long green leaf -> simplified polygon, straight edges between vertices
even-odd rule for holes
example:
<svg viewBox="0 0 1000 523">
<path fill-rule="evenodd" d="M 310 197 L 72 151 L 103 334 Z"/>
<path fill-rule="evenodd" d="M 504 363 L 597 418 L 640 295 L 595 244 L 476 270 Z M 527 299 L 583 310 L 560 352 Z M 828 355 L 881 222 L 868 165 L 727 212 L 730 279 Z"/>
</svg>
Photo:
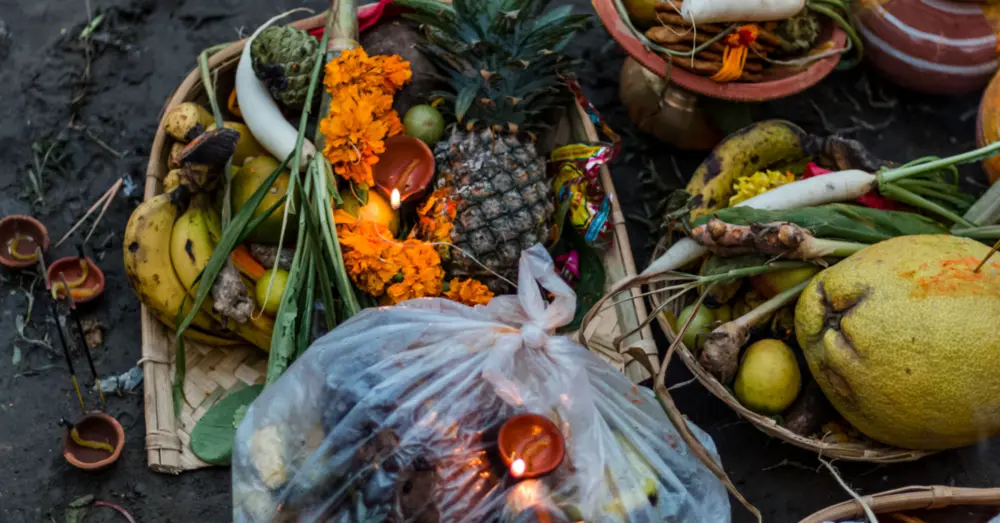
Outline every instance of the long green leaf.
<svg viewBox="0 0 1000 523">
<path fill-rule="evenodd" d="M 307 349 L 311 342 L 311 335 L 315 296 L 317 264 L 316 259 L 321 254 L 311 250 L 306 273 L 305 295 L 299 307 L 303 314 L 300 322 L 300 326 L 298 336 L 296 340 L 296 351 L 294 359 L 297 360 Z M 326 315 L 332 315 L 334 311 L 327 311 Z"/>
<path fill-rule="evenodd" d="M 458 122 L 462 123 L 463 119 L 473 103 L 476 95 L 480 87 L 479 83 L 469 84 L 462 88 L 456 99 L 455 106 L 455 115 Z"/>
</svg>

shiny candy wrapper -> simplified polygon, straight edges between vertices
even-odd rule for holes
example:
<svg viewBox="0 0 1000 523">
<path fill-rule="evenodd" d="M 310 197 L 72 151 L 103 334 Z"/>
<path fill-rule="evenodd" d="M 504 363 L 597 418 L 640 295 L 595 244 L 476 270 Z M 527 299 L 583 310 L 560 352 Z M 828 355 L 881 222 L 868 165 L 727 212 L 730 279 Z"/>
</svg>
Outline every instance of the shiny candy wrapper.
<svg viewBox="0 0 1000 523">
<path fill-rule="evenodd" d="M 560 204 L 568 204 L 567 223 L 583 234 L 586 241 L 591 243 L 604 236 L 607 232 L 612 205 L 611 196 L 603 192 L 599 177 L 601 167 L 611 162 L 620 152 L 621 141 L 618 135 L 610 129 L 597 110 L 583 94 L 578 83 L 572 79 L 565 79 L 566 84 L 593 123 L 600 129 L 607 138 L 609 142 L 569 144 L 555 149 L 550 155 L 550 166 L 554 174 L 553 189 Z"/>
</svg>

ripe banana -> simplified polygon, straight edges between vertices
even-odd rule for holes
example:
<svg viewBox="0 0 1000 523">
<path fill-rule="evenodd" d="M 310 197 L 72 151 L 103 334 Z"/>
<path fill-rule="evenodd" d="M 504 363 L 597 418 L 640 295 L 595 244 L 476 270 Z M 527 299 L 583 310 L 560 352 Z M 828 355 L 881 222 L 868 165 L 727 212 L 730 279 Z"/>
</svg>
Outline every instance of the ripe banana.
<svg viewBox="0 0 1000 523">
<path fill-rule="evenodd" d="M 205 194 L 196 195 L 189 208 L 176 222 L 171 233 L 169 254 L 180 283 L 192 296 L 197 292 L 196 281 L 209 262 L 216 244 L 213 238 L 213 222 L 216 218 Z M 240 337 L 265 350 L 269 350 L 273 328 L 273 320 L 264 316 L 245 324 L 230 321 L 225 324 L 227 328 Z M 209 297 L 202 305 L 203 311 L 219 321 L 212 309 L 211 299 Z"/>
<path fill-rule="evenodd" d="M 188 314 L 192 307 L 192 300 L 187 299 L 187 293 L 171 263 L 170 254 L 171 232 L 177 217 L 189 204 L 192 194 L 186 187 L 182 186 L 145 201 L 133 212 L 127 225 L 124 237 L 124 262 L 126 273 L 131 285 L 141 301 L 153 312 L 155 316 L 169 325 L 174 323 L 182 303 L 184 307 L 183 314 Z M 220 325 L 204 312 L 198 312 L 191 324 L 211 335 L 223 338 L 227 335 Z"/>
<path fill-rule="evenodd" d="M 697 169 L 687 187 L 687 192 L 696 199 L 690 216 L 692 220 L 728 206 L 728 202 L 733 193 L 733 186 L 736 179 L 765 169 L 776 164 L 788 164 L 803 160 L 807 156 L 804 143 L 808 134 L 793 123 L 782 120 L 768 120 L 753 124 L 729 136 L 716 147 Z"/>
</svg>

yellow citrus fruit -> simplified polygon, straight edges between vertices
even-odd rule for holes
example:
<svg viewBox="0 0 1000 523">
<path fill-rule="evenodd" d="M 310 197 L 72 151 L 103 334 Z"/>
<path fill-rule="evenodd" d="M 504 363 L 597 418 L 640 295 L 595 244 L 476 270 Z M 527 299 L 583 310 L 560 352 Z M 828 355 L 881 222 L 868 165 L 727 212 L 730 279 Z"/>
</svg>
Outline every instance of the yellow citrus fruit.
<svg viewBox="0 0 1000 523">
<path fill-rule="evenodd" d="M 231 194 L 234 216 L 249 201 L 252 196 L 280 164 L 271 156 L 257 156 L 248 161 L 233 177 L 231 188 Z M 277 244 L 280 239 L 282 222 L 286 205 L 282 203 L 248 236 L 251 241 L 273 245 Z M 263 215 L 286 195 L 291 173 L 285 169 L 278 177 L 254 212 L 254 217 Z M 289 218 L 285 239 L 295 238 L 294 234 L 297 230 L 298 219 Z"/>
<path fill-rule="evenodd" d="M 256 140 L 247 126 L 241 123 L 228 121 L 224 123 L 224 127 L 238 132 L 240 136 L 234 153 L 232 159 L 233 168 L 237 169 L 243 166 L 247 159 L 267 154 L 261 145 Z M 214 123 L 209 126 L 207 130 L 212 130 L 217 127 Z"/>
<path fill-rule="evenodd" d="M 767 415 L 779 414 L 790 406 L 798 395 L 801 385 L 801 374 L 794 353 L 786 344 L 778 340 L 766 339 L 752 344 L 743 355 L 734 386 L 734 393 L 742 405 L 755 412 Z"/>
<path fill-rule="evenodd" d="M 362 221 L 372 222 L 386 226 L 394 236 L 398 233 L 400 222 L 398 212 L 392 208 L 390 202 L 378 192 L 371 189 L 368 193 L 368 202 L 363 206 L 350 190 L 341 193 L 343 203 L 340 208 Z"/>
<path fill-rule="evenodd" d="M 264 312 L 270 315 L 275 315 L 278 311 L 284 293 L 287 285 L 288 277 L 288 272 L 282 269 L 276 267 L 266 272 L 256 283 L 255 288 L 255 294 L 258 305 L 262 308 Z M 268 287 L 273 278 L 274 283 L 269 296 L 267 294 Z"/>
</svg>

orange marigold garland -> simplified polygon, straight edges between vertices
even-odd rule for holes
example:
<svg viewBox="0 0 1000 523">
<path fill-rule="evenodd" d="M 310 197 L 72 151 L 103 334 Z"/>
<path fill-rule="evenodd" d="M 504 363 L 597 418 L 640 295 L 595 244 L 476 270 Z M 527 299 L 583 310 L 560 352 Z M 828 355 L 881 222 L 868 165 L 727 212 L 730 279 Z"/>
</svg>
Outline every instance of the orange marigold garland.
<svg viewBox="0 0 1000 523">
<path fill-rule="evenodd" d="M 324 84 L 332 96 L 329 113 L 320 123 L 320 130 L 325 138 L 323 153 L 331 163 L 339 176 L 359 184 L 374 185 L 371 166 L 378 162 L 378 155 L 385 151 L 385 139 L 403 133 L 403 126 L 398 114 L 392 109 L 393 95 L 411 80 L 412 74 L 409 63 L 395 55 L 370 57 L 361 47 L 344 52 L 326 64 Z"/>
<path fill-rule="evenodd" d="M 471 306 L 488 304 L 494 295 L 485 284 L 473 279 L 461 280 L 454 278 L 449 283 L 449 288 L 444 295 L 448 299 Z"/>
<path fill-rule="evenodd" d="M 410 234 L 410 238 L 420 238 L 436 244 L 439 254 L 444 259 L 448 259 L 450 250 L 447 245 L 451 243 L 451 234 L 457 211 L 457 205 L 451 197 L 451 192 L 449 188 L 442 188 L 434 191 L 417 210 L 418 220 Z"/>
</svg>

